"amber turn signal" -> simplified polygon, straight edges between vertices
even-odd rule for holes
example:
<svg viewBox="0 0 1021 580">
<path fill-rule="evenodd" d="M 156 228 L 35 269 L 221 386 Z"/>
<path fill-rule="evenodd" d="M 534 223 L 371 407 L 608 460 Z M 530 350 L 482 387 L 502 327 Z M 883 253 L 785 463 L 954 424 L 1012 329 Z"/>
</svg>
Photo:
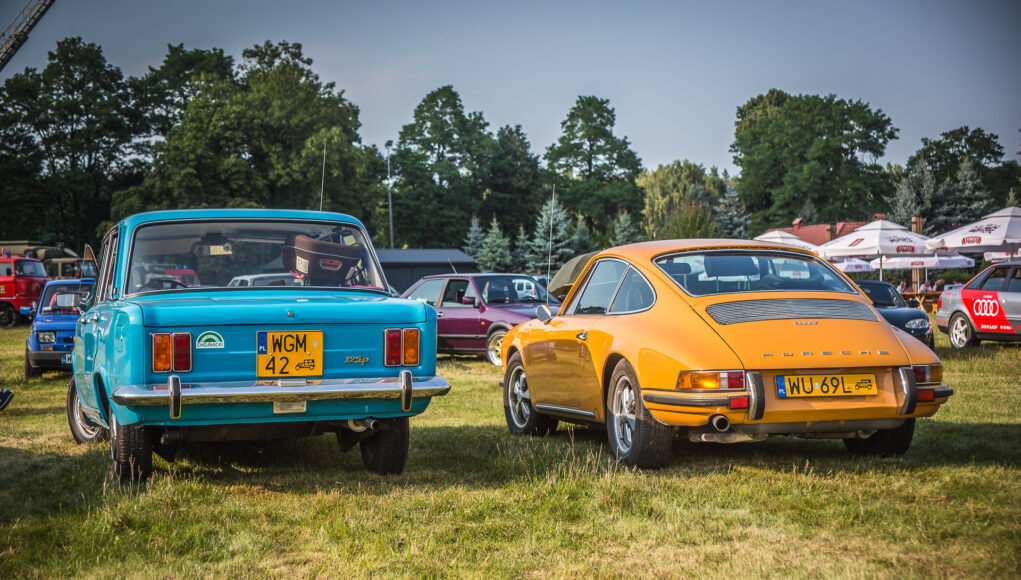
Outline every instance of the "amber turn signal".
<svg viewBox="0 0 1021 580">
<path fill-rule="evenodd" d="M 681 390 L 707 390 L 730 389 L 744 389 L 744 371 L 684 371 L 679 374 L 676 389 Z"/>
<path fill-rule="evenodd" d="M 154 333 L 152 336 L 152 370 L 159 373 L 172 371 L 172 367 L 173 351 L 171 334 L 167 333 Z"/>
<path fill-rule="evenodd" d="M 417 366 L 420 361 L 420 331 L 416 328 L 405 328 L 403 331 L 403 365 L 408 366 Z"/>
</svg>

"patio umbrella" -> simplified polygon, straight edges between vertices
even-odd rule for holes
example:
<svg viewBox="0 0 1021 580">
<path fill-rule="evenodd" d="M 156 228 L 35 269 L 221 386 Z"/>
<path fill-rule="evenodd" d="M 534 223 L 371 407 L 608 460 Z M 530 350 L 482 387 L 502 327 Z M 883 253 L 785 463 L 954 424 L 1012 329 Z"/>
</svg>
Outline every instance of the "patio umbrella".
<svg viewBox="0 0 1021 580">
<path fill-rule="evenodd" d="M 987 215 L 983 219 L 956 229 L 932 239 L 927 243 L 931 249 L 948 249 L 967 252 L 1000 252 L 1013 253 L 1021 249 L 1021 207 L 1009 207 Z"/>
<path fill-rule="evenodd" d="M 910 231 L 904 227 L 886 220 L 877 220 L 867 224 L 848 234 L 819 246 L 819 254 L 829 260 L 846 257 L 867 257 L 878 256 L 880 260 L 880 277 L 882 280 L 883 259 L 888 256 L 913 256 L 934 254 L 934 251 L 926 246 L 927 237 Z"/>
<path fill-rule="evenodd" d="M 567 293 L 573 285 L 578 277 L 589 261 L 598 251 L 594 251 L 571 258 L 557 271 L 548 284 L 547 289 L 552 296 L 558 297 Z"/>
<path fill-rule="evenodd" d="M 933 269 L 962 268 L 970 268 L 975 266 L 974 260 L 965 256 L 955 255 L 934 255 L 932 256 L 904 257 L 895 257 L 887 258 L 884 262 L 883 267 L 887 269 L 914 269 L 918 268 Z M 878 268 L 880 260 L 877 258 L 870 261 L 873 268 Z"/>
<path fill-rule="evenodd" d="M 792 234 L 782 230 L 771 230 L 753 238 L 754 240 L 780 243 L 815 252 L 818 252 L 818 246 L 805 241 Z"/>
<path fill-rule="evenodd" d="M 1016 260 L 1021 260 L 1021 250 L 1013 252 L 984 252 L 983 256 L 986 261 L 997 263 L 1000 262 Z"/>
<path fill-rule="evenodd" d="M 833 266 L 846 273 L 849 272 L 869 272 L 873 270 L 873 266 L 869 262 L 856 258 L 849 258 L 834 262 L 833 261 Z"/>
</svg>

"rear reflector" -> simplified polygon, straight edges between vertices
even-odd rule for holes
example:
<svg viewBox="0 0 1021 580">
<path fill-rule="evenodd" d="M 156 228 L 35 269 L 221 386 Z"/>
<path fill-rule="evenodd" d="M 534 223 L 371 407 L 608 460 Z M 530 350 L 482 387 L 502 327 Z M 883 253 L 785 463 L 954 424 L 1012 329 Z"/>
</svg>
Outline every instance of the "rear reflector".
<svg viewBox="0 0 1021 580">
<path fill-rule="evenodd" d="M 917 394 L 917 400 L 920 402 L 930 402 L 935 400 L 935 391 L 932 389 L 918 389 Z"/>
<path fill-rule="evenodd" d="M 172 369 L 172 346 L 171 335 L 167 333 L 154 333 L 152 336 L 152 368 L 153 372 L 170 372 Z"/>
<path fill-rule="evenodd" d="M 729 409 L 747 409 L 749 405 L 749 399 L 747 395 L 731 397 L 729 399 Z"/>
<path fill-rule="evenodd" d="M 190 333 L 173 333 L 173 367 L 175 372 L 188 372 L 192 370 L 191 343 L 191 337 Z"/>
<path fill-rule="evenodd" d="M 401 341 L 402 331 L 399 329 L 387 329 L 385 332 L 385 365 L 390 366 L 397 366 L 401 365 L 402 355 Z"/>
<path fill-rule="evenodd" d="M 420 331 L 416 328 L 405 328 L 403 331 L 403 364 L 406 366 L 417 366 L 420 361 Z"/>
</svg>

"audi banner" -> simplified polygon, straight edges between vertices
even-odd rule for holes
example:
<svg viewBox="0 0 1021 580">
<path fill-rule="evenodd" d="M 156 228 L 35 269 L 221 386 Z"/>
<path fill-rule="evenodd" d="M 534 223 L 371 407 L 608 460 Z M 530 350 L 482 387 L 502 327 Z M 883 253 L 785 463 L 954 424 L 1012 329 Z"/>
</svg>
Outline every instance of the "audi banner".
<svg viewBox="0 0 1021 580">
<path fill-rule="evenodd" d="M 1002 307 L 998 292 L 994 291 L 974 290 L 962 290 L 961 294 L 964 305 L 970 313 L 977 330 L 981 332 L 1006 332 L 1013 333 L 1014 329 L 1006 317 Z"/>
</svg>

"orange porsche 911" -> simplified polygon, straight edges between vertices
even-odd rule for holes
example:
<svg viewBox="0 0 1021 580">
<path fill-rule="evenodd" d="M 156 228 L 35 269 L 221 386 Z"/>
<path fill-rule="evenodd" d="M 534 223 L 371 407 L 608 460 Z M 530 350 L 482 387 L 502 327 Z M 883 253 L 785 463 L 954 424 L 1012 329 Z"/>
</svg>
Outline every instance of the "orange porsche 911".
<svg viewBox="0 0 1021 580">
<path fill-rule="evenodd" d="M 605 423 L 613 455 L 625 464 L 651 468 L 665 465 L 676 432 L 693 441 L 718 442 L 758 441 L 774 434 L 841 439 L 854 454 L 901 455 L 911 444 L 916 418 L 932 416 L 954 391 L 942 383 L 942 366 L 937 356 L 921 342 L 887 323 L 849 278 L 811 253 L 783 245 L 737 240 L 674 240 L 642 243 L 608 249 L 592 257 L 555 316 L 539 306 L 539 318 L 513 328 L 502 341 L 503 399 L 508 427 L 515 434 L 543 435 L 554 431 L 559 421 Z"/>
</svg>

